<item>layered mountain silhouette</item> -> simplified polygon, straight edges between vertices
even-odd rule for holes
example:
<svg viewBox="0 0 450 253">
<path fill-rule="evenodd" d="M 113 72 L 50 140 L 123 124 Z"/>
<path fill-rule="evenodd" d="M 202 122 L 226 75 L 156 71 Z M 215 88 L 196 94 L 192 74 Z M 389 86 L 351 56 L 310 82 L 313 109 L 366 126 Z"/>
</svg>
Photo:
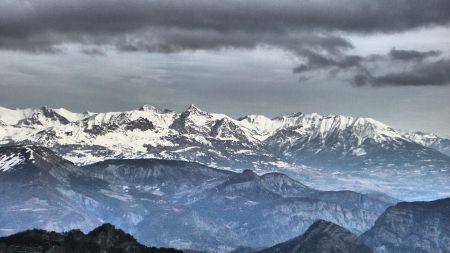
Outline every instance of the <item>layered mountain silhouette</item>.
<svg viewBox="0 0 450 253">
<path fill-rule="evenodd" d="M 300 236 L 266 249 L 256 252 L 259 253 L 331 253 L 337 252 L 342 253 L 370 253 L 372 252 L 368 246 L 367 246 L 348 230 L 328 221 L 320 220 L 312 224 L 304 234 Z"/>
<path fill-rule="evenodd" d="M 35 229 L 26 231 L 0 239 L 0 253 L 49 253 L 53 252 L 64 253 L 182 253 L 182 251 L 169 248 L 157 248 L 145 246 L 139 243 L 130 235 L 110 224 L 105 224 L 96 228 L 87 234 L 85 234 L 79 230 L 72 230 L 64 233 L 50 232 L 43 230 Z"/>
<path fill-rule="evenodd" d="M 79 229 L 86 232 L 105 222 L 110 222 L 128 231 L 142 243 L 149 245 L 216 252 L 228 252 L 240 246 L 256 248 L 267 247 L 302 234 L 316 219 L 326 219 L 347 228 L 355 234 L 360 234 L 369 229 L 386 208 L 397 202 L 383 195 L 358 193 L 349 191 L 317 191 L 281 173 L 271 173 L 259 175 L 249 170 L 239 173 L 211 168 L 197 163 L 151 159 L 138 159 L 110 160 L 80 167 L 56 155 L 49 149 L 37 146 L 12 146 L 0 148 L 0 201 L 2 205 L 0 212 L 0 234 L 6 235 L 33 228 L 60 231 Z"/>
<path fill-rule="evenodd" d="M 308 252 L 312 253 L 331 252 L 351 253 L 360 252 L 389 253 L 443 253 L 450 252 L 450 198 L 426 202 L 401 202 L 387 209 L 379 218 L 373 227 L 359 237 L 359 238 L 346 229 L 334 223 L 322 220 L 319 220 L 312 224 L 303 235 L 294 238 L 287 241 L 262 250 L 257 250 L 243 247 L 235 249 L 234 253 L 297 253 Z"/>
<path fill-rule="evenodd" d="M 260 175 L 248 169 L 240 173 L 212 168 L 196 163 L 180 161 L 153 159 L 113 159 L 85 166 L 78 166 L 62 158 L 47 148 L 31 145 L 0 147 L 0 235 L 9 235 L 22 231 L 35 228 L 61 232 L 71 229 L 81 229 L 63 234 L 34 230 L 0 240 L 1 250 L 12 252 L 40 251 L 54 247 L 53 252 L 61 252 L 68 241 L 83 247 L 89 245 L 101 251 L 106 247 L 120 247 L 115 251 L 111 248 L 105 252 L 148 252 L 129 236 L 117 231 L 108 224 L 93 231 L 110 231 L 121 243 L 94 245 L 97 241 L 90 237 L 102 238 L 110 232 L 84 234 L 107 221 L 129 232 L 144 245 L 211 252 L 228 252 L 233 250 L 251 252 L 264 248 L 261 252 L 369 252 L 367 246 L 374 252 L 408 252 L 444 253 L 450 251 L 450 198 L 427 202 L 401 202 L 379 193 L 362 194 L 350 191 L 318 191 L 284 174 L 277 172 Z M 13 245 L 35 236 L 38 244 Z"/>
<path fill-rule="evenodd" d="M 387 209 L 380 217 L 372 228 L 361 236 L 361 239 L 377 253 L 395 253 L 399 252 L 418 253 L 443 253 L 450 252 L 450 198 L 427 202 L 401 202 L 394 206 Z"/>
<path fill-rule="evenodd" d="M 52 252 L 67 253 L 132 253 L 181 253 L 182 251 L 171 248 L 162 248 L 148 247 L 141 244 L 132 236 L 117 228 L 110 224 L 103 224 L 86 234 L 79 230 L 73 230 L 61 233 L 55 232 L 50 232 L 38 229 L 29 230 L 6 237 L 0 238 L 0 253 L 32 253 L 39 252 L 48 253 Z M 238 248 L 233 252 L 275 253 L 279 252 L 288 253 L 327 253 L 331 252 L 350 253 L 371 253 L 370 249 L 366 246 L 354 235 L 349 231 L 333 223 L 322 220 L 318 220 L 310 226 L 303 235 L 260 251 L 256 251 L 250 248 Z"/>
<path fill-rule="evenodd" d="M 152 106 L 147 105 L 138 109 L 124 112 L 91 113 L 74 113 L 64 109 L 54 109 L 48 107 L 12 110 L 0 107 L 0 145 L 23 144 L 41 145 L 51 148 L 59 155 L 79 165 L 85 165 L 108 159 L 130 159 L 153 158 L 190 161 L 238 172 L 249 169 L 266 173 L 276 171 L 284 173 L 300 181 L 307 178 L 311 186 L 327 190 L 342 189 L 377 191 L 386 191 L 398 198 L 411 200 L 420 199 L 436 199 L 441 191 L 450 192 L 450 159 L 448 152 L 450 141 L 432 134 L 414 133 L 402 133 L 380 122 L 370 118 L 357 118 L 340 115 L 326 115 L 297 113 L 271 118 L 260 115 L 251 115 L 235 119 L 226 115 L 206 112 L 193 105 L 182 112 L 158 109 Z M 423 186 L 410 190 L 416 185 L 421 182 Z"/>
</svg>

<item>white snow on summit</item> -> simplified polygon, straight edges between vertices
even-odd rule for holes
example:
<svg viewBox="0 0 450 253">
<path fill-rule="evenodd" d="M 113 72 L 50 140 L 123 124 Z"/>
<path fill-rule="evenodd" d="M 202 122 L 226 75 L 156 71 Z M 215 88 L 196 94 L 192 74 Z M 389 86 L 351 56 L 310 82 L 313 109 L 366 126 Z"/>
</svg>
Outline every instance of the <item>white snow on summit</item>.
<svg viewBox="0 0 450 253">
<path fill-rule="evenodd" d="M 162 110 L 150 105 L 145 105 L 140 108 L 124 112 L 84 113 L 74 113 L 62 108 L 54 109 L 48 107 L 12 110 L 0 107 L 0 144 L 17 143 L 31 143 L 48 147 L 74 145 L 81 148 L 74 148 L 68 153 L 63 153 L 64 157 L 78 164 L 87 164 L 107 158 L 121 157 L 130 158 L 149 158 L 158 157 L 168 159 L 193 160 L 200 156 L 207 156 L 207 152 L 212 152 L 221 157 L 225 158 L 233 154 L 255 155 L 261 152 L 261 147 L 269 145 L 277 145 L 281 148 L 288 148 L 299 142 L 319 141 L 320 145 L 312 147 L 314 152 L 319 152 L 328 145 L 336 142 L 344 148 L 343 153 L 361 156 L 366 153 L 360 146 L 368 137 L 378 143 L 393 141 L 412 141 L 388 126 L 371 118 L 357 118 L 340 115 L 322 115 L 315 113 L 308 114 L 298 113 L 281 116 L 271 119 L 262 115 L 250 115 L 238 119 L 234 119 L 224 114 L 211 113 L 203 111 L 193 104 L 181 113 L 168 110 Z M 216 149 L 218 145 L 229 154 Z M 185 151 L 191 153 L 190 157 L 184 156 Z M 102 149 L 95 154 L 91 151 Z M 264 155 L 270 157 L 270 152 Z"/>
</svg>

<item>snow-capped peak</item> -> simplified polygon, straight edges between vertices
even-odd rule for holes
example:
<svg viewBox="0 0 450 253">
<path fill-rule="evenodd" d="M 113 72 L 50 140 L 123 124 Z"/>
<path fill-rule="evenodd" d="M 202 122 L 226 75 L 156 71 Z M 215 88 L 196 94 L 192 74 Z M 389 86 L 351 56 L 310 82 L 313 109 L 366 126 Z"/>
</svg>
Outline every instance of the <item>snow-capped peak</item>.
<svg viewBox="0 0 450 253">
<path fill-rule="evenodd" d="M 300 113 L 288 114 L 290 115 L 281 116 L 270 119 L 262 115 L 251 115 L 240 118 L 239 122 L 247 128 L 252 129 L 264 139 L 276 134 L 279 130 L 290 129 L 294 130 L 299 134 L 306 136 L 310 136 L 310 139 L 317 136 L 321 136 L 321 138 L 325 138 L 329 136 L 345 130 L 355 135 L 359 140 L 359 144 L 367 138 L 372 138 L 376 140 L 381 140 L 386 137 L 398 138 L 402 138 L 401 134 L 388 126 L 380 122 L 370 118 L 355 118 L 350 116 L 338 115 L 328 115 L 324 116 L 317 113 L 306 114 Z"/>
<path fill-rule="evenodd" d="M 87 113 L 74 113 L 62 108 L 54 109 L 46 107 L 35 109 L 14 109 L 0 108 L 0 144 L 23 143 L 32 143 L 65 150 L 64 157 L 76 163 L 87 163 L 113 157 L 157 157 L 193 160 L 201 156 L 205 157 L 218 156 L 222 159 L 230 154 L 247 155 L 261 154 L 268 157 L 275 157 L 272 151 L 280 152 L 284 155 L 305 150 L 314 154 L 322 150 L 340 155 L 354 154 L 360 156 L 365 155 L 368 151 L 359 146 L 368 139 L 381 146 L 387 143 L 413 142 L 389 126 L 370 118 L 358 118 L 340 115 L 328 115 L 296 113 L 277 117 L 271 119 L 263 115 L 249 115 L 236 120 L 224 114 L 204 112 L 195 105 L 191 105 L 182 113 L 166 110 L 162 111 L 152 105 L 145 105 L 138 109 L 121 112 Z M 102 151 L 95 155 L 89 154 L 92 146 L 99 147 Z"/>
<path fill-rule="evenodd" d="M 29 116 L 39 109 L 9 109 L 4 107 L 0 107 L 0 120 L 6 124 L 9 125 L 13 125 L 15 124 L 21 120 Z"/>
<path fill-rule="evenodd" d="M 0 107 L 0 121 L 8 125 L 42 125 L 67 124 L 71 122 L 80 120 L 84 117 L 87 117 L 84 114 L 74 113 L 62 108 L 56 109 L 51 108 L 46 106 L 39 108 L 15 109 L 9 109 Z"/>
<path fill-rule="evenodd" d="M 255 134 L 254 138 L 256 138 L 260 140 L 263 140 L 274 134 L 274 132 L 282 126 L 282 123 L 278 122 L 277 120 L 273 120 L 263 115 L 247 115 L 247 116 L 239 118 L 238 120 L 240 124 L 241 125 L 247 129 L 254 132 Z"/>
<path fill-rule="evenodd" d="M 78 121 L 81 120 L 86 117 L 90 114 L 89 112 L 81 113 L 75 113 L 63 108 L 59 108 L 57 109 L 53 109 L 54 111 L 68 120 L 72 122 Z"/>
<path fill-rule="evenodd" d="M 148 111 L 155 112 L 162 113 L 160 112 L 164 111 L 152 105 L 146 104 L 142 106 L 137 110 L 143 111 L 150 112 Z"/>
<path fill-rule="evenodd" d="M 199 112 L 201 113 L 205 111 L 202 111 L 199 107 L 194 104 L 190 104 L 188 108 L 185 110 L 188 112 Z"/>
<path fill-rule="evenodd" d="M 437 140 L 442 138 L 433 133 L 426 133 L 418 131 L 416 132 L 404 132 L 404 135 L 408 138 L 414 141 L 423 145 L 429 145 L 436 141 Z"/>
<path fill-rule="evenodd" d="M 402 134 L 408 139 L 421 145 L 435 149 L 442 153 L 448 155 L 446 156 L 450 156 L 450 139 L 448 138 L 444 138 L 432 133 L 426 133 L 418 131 L 419 132 L 403 132 Z"/>
</svg>

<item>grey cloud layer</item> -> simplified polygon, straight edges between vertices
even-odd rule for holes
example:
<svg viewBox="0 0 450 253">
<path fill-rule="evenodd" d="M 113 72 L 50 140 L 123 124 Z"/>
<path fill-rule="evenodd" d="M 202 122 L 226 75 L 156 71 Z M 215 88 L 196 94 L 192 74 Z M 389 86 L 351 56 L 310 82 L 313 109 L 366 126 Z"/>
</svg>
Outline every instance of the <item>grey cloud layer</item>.
<svg viewBox="0 0 450 253">
<path fill-rule="evenodd" d="M 354 72 L 353 83 L 358 86 L 370 85 L 378 87 L 383 86 L 437 86 L 450 85 L 450 59 L 443 57 L 435 59 L 442 53 L 435 51 L 399 50 L 393 49 L 385 56 L 379 55 L 375 55 L 362 58 L 358 63 L 350 67 L 355 67 Z M 403 69 L 384 71 L 384 73 L 375 73 L 380 71 L 367 63 L 379 62 L 377 63 L 385 63 L 390 59 L 401 61 L 401 64 L 397 64 Z M 390 65 L 396 65 L 392 63 Z"/>
<path fill-rule="evenodd" d="M 306 62 L 294 68 L 294 73 L 303 73 L 316 70 L 335 68 L 336 69 L 346 69 L 357 66 L 360 66 L 363 57 L 356 55 L 351 55 L 335 54 L 332 56 L 326 55 L 316 52 L 309 50 L 304 50 L 300 53 L 306 58 Z"/>
<path fill-rule="evenodd" d="M 364 57 L 356 55 L 337 54 L 333 55 L 325 55 L 311 51 L 304 50 L 300 53 L 306 58 L 306 62 L 294 68 L 294 73 L 305 74 L 317 71 L 325 71 L 332 75 L 343 72 L 352 76 L 350 81 L 358 87 L 366 85 L 379 86 L 419 86 L 424 85 L 435 86 L 450 85 L 450 59 L 444 57 L 436 58 L 442 54 L 438 51 L 399 50 L 394 48 L 385 55 L 371 55 Z M 386 73 L 377 73 L 381 71 L 387 72 L 385 69 L 380 69 L 379 65 L 389 65 L 393 68 Z"/>
<path fill-rule="evenodd" d="M 405 78 L 412 73 L 407 71 L 395 72 L 379 77 L 365 64 L 370 60 L 364 57 L 346 53 L 354 46 L 341 34 L 355 33 L 359 34 L 400 32 L 414 28 L 438 25 L 448 25 L 450 21 L 450 0 L 344 0 L 340 1 L 324 0 L 230 0 L 224 1 L 202 0 L 131 0 L 127 1 L 113 0 L 0 0 L 0 49 L 19 50 L 34 52 L 52 52 L 59 51 L 59 46 L 66 43 L 78 43 L 83 45 L 82 53 L 90 55 L 105 55 L 109 47 L 122 51 L 138 51 L 172 53 L 187 50 L 213 50 L 225 48 L 235 48 L 252 49 L 258 46 L 269 46 L 281 48 L 294 54 L 301 62 L 293 71 L 303 76 L 315 71 L 328 70 L 334 72 L 351 71 L 356 84 L 391 85 L 408 85 L 402 80 L 411 80 L 411 85 L 442 84 L 450 83 L 442 76 L 439 81 L 424 77 Z M 386 56 L 379 56 L 384 60 L 415 62 L 417 66 L 412 67 L 411 71 L 431 72 L 432 68 L 427 68 L 422 61 L 440 55 L 437 51 L 421 52 L 410 50 L 393 49 Z M 433 63 L 440 67 L 445 60 L 441 60 Z"/>
<path fill-rule="evenodd" d="M 371 83 L 376 86 L 391 85 L 405 86 L 434 85 L 438 86 L 450 84 L 450 59 L 443 59 L 430 63 L 422 65 L 417 66 L 407 71 L 395 73 L 391 73 L 379 76 L 369 78 Z"/>
<path fill-rule="evenodd" d="M 394 32 L 423 26 L 448 24 L 450 20 L 450 2 L 446 0 L 380 0 L 376 1 L 366 0 L 345 0 L 341 1 L 319 0 L 312 1 L 286 0 L 271 1 L 267 0 L 225 1 L 197 0 L 188 1 L 178 0 L 132 0 L 128 1 L 110 0 L 42 0 L 38 1 L 26 0 L 15 1 L 9 0 L 0 0 L 0 47 L 5 48 L 37 51 L 50 49 L 55 45 L 66 42 L 97 43 L 118 43 L 119 48 L 158 51 L 165 51 L 232 46 L 248 47 L 260 43 L 277 43 L 264 38 L 270 37 L 281 37 L 301 31 L 346 31 L 362 33 L 377 32 Z"/>
<path fill-rule="evenodd" d="M 416 60 L 421 61 L 429 57 L 439 56 L 442 53 L 434 50 L 422 52 L 414 50 L 399 50 L 395 48 L 391 50 L 389 54 L 392 59 L 397 60 L 403 60 L 407 61 L 412 60 Z"/>
</svg>

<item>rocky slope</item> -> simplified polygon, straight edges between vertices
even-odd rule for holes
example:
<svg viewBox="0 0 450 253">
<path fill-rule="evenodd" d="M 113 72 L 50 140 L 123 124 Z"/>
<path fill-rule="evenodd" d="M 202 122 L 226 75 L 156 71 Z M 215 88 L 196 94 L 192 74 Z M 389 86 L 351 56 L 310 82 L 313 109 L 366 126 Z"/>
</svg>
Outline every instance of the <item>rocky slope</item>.
<svg viewBox="0 0 450 253">
<path fill-rule="evenodd" d="M 0 201 L 3 207 L 0 211 L 0 233 L 4 235 L 27 229 L 38 228 L 61 231 L 76 227 L 86 232 L 105 222 L 110 222 L 130 232 L 141 242 L 150 245 L 218 252 L 226 252 L 241 246 L 260 248 L 284 241 L 302 233 L 317 219 L 326 219 L 345 227 L 358 234 L 368 230 L 380 214 L 394 202 L 385 197 L 372 194 L 361 194 L 349 191 L 317 191 L 281 173 L 256 174 L 249 170 L 239 173 L 211 168 L 197 163 L 151 159 L 131 159 L 111 160 L 80 167 L 59 157 L 46 148 L 35 146 L 0 147 L 0 160 L 4 161 L 0 175 Z"/>
<path fill-rule="evenodd" d="M 37 109 L 12 110 L 0 107 L 0 119 L 2 123 L 0 130 L 2 143 L 32 142 L 49 147 L 56 147 L 59 154 L 78 164 L 86 164 L 107 158 L 120 158 L 124 156 L 131 158 L 154 157 L 194 160 L 207 164 L 216 164 L 223 167 L 234 164 L 235 157 L 248 157 L 236 163 L 247 168 L 257 167 L 278 166 L 267 162 L 273 162 L 283 156 L 288 157 L 288 162 L 298 162 L 317 164 L 321 160 L 324 165 L 327 161 L 352 161 L 352 165 L 346 164 L 345 167 L 386 165 L 386 161 L 376 155 L 380 153 L 395 153 L 397 160 L 389 161 L 399 165 L 407 160 L 411 162 L 432 158 L 436 160 L 449 160 L 444 156 L 422 145 L 426 142 L 406 136 L 386 125 L 370 118 L 356 118 L 339 115 L 304 114 L 300 113 L 282 116 L 271 119 L 261 115 L 250 115 L 236 120 L 225 115 L 205 112 L 193 105 L 181 113 L 159 109 L 147 105 L 137 110 L 122 112 L 94 113 L 73 113 L 63 109 L 55 109 L 44 107 Z M 252 156 L 265 159 L 256 163 Z M 90 147 L 94 147 L 98 152 L 92 153 Z M 416 151 L 411 154 L 405 151 Z M 369 158 L 374 161 L 368 162 Z"/>
<path fill-rule="evenodd" d="M 431 133 L 415 132 L 411 133 L 404 133 L 404 136 L 411 140 L 424 146 L 432 148 L 446 155 L 450 156 L 450 139 L 446 138 L 443 138 Z"/>
<path fill-rule="evenodd" d="M 73 113 L 64 109 L 54 109 L 46 107 L 35 109 L 12 110 L 0 107 L 0 145 L 15 144 L 35 144 L 52 148 L 61 156 L 79 165 L 84 165 L 112 158 L 154 158 L 184 160 L 197 162 L 210 166 L 239 172 L 245 169 L 252 169 L 260 173 L 280 171 L 300 180 L 307 178 L 310 186 L 327 190 L 347 189 L 389 192 L 398 198 L 409 199 L 419 198 L 423 199 L 436 198 L 438 192 L 450 192 L 450 158 L 434 149 L 436 145 L 429 145 L 405 135 L 378 121 L 368 118 L 355 118 L 341 115 L 295 114 L 282 116 L 271 119 L 261 115 L 252 115 L 235 119 L 222 114 L 208 113 L 192 105 L 181 113 L 159 109 L 147 105 L 135 110 L 120 112 L 94 113 Z M 410 191 L 417 182 L 424 182 L 423 187 Z"/>
<path fill-rule="evenodd" d="M 387 209 L 380 217 L 372 228 L 361 236 L 362 240 L 373 249 L 374 252 L 385 253 L 407 252 L 412 253 L 441 253 L 450 252 L 450 198 L 427 202 L 401 202 L 394 206 Z"/>
<path fill-rule="evenodd" d="M 320 220 L 312 224 L 304 234 L 290 240 L 257 252 L 258 253 L 277 253 L 281 252 L 286 253 L 328 253 L 332 252 L 349 253 L 369 253 L 373 252 L 368 247 L 349 231 L 342 227 L 333 223 L 324 220 Z"/>
<path fill-rule="evenodd" d="M 37 252 L 48 253 L 55 252 L 66 253 L 105 253 L 109 252 L 126 253 L 181 253 L 182 251 L 172 249 L 148 247 L 138 243 L 132 236 L 126 233 L 110 224 L 105 224 L 98 227 L 87 234 L 85 234 L 79 230 L 73 230 L 63 233 L 49 232 L 37 229 L 25 231 L 11 236 L 0 238 L 0 253 L 33 253 Z"/>
<path fill-rule="evenodd" d="M 0 217 L 0 235 L 10 234 L 22 230 L 35 227 L 50 230 L 56 230 L 61 231 L 66 229 L 85 228 L 91 228 L 91 224 L 95 225 L 101 222 L 95 215 L 85 212 L 84 207 L 78 205 L 66 197 L 63 193 L 71 191 L 69 183 L 69 178 L 78 173 L 79 168 L 68 161 L 59 157 L 48 149 L 36 146 L 13 146 L 15 147 L 0 148 L 0 191 L 0 201 L 2 205 Z"/>
</svg>

